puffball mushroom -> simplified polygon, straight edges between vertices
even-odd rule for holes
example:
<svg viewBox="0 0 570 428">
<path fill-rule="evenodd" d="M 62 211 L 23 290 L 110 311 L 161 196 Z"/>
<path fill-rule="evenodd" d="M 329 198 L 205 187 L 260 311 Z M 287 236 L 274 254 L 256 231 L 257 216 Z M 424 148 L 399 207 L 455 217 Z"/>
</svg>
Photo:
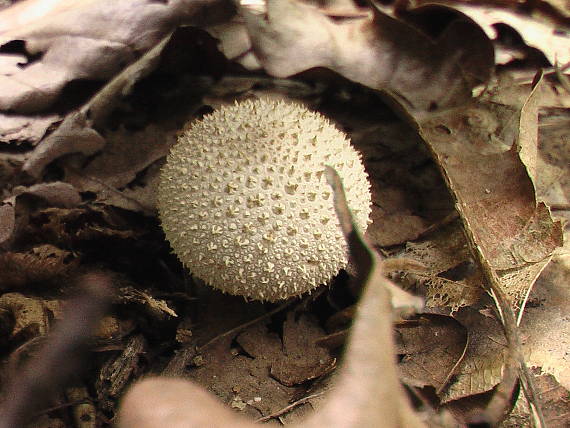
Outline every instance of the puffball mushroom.
<svg viewBox="0 0 570 428">
<path fill-rule="evenodd" d="M 273 301 L 299 295 L 327 282 L 347 265 L 347 249 L 333 205 L 333 195 L 324 173 L 325 164 L 336 169 L 343 181 L 348 201 L 360 230 L 365 231 L 369 222 L 371 198 L 370 188 L 360 155 L 350 144 L 348 138 L 323 116 L 296 103 L 260 99 L 245 101 L 223 107 L 188 125 L 179 136 L 162 170 L 158 190 L 158 208 L 163 230 L 174 251 L 185 267 L 208 284 L 222 291 L 252 299 Z"/>
</svg>

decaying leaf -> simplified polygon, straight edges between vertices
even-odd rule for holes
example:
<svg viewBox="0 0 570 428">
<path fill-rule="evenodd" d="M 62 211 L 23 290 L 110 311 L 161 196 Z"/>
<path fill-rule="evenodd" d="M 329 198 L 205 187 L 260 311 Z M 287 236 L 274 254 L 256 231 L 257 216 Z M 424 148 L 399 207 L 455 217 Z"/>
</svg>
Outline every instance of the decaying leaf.
<svg viewBox="0 0 570 428">
<path fill-rule="evenodd" d="M 570 256 L 566 254 L 556 257 L 553 261 L 545 270 L 539 279 L 530 299 L 531 304 L 527 305 L 521 325 L 521 340 L 523 344 L 523 351 L 530 366 L 540 367 L 543 373 L 547 373 L 553 375 L 561 385 L 570 390 L 570 357 L 567 352 L 570 347 L 570 318 L 568 314 L 568 307 L 570 300 Z"/>
<path fill-rule="evenodd" d="M 533 369 L 534 378 L 544 406 L 544 417 L 547 428 L 566 428 L 568 425 L 568 420 L 570 416 L 570 400 L 568 399 L 570 391 L 566 388 L 558 383 L 552 375 L 545 374 L 539 369 Z M 502 425 L 506 428 L 516 428 L 532 426 L 528 408 L 528 403 L 522 396 L 510 416 Z"/>
<path fill-rule="evenodd" d="M 204 23 L 204 16 L 200 16 L 205 8 L 218 4 L 218 12 L 208 16 L 208 20 L 214 20 L 228 11 L 223 4 L 208 0 L 193 1 L 181 0 L 161 3 L 145 0 L 111 0 L 99 1 L 85 0 L 78 2 L 63 0 L 48 3 L 47 7 L 42 0 L 27 0 L 0 11 L 0 44 L 4 46 L 4 52 L 0 54 L 4 64 L 11 59 L 11 67 L 4 66 L 0 78 L 0 110 L 24 113 L 30 113 L 44 110 L 52 105 L 66 84 L 75 80 L 107 80 L 156 44 L 180 23 Z"/>
<path fill-rule="evenodd" d="M 554 249 L 562 244 L 561 223 L 552 221 L 548 208 L 542 203 L 536 201 L 533 184 L 515 146 L 511 148 L 515 141 L 505 138 L 505 134 L 513 136 L 513 131 L 500 125 L 499 117 L 507 112 L 490 104 L 480 102 L 468 108 L 434 117 L 422 124 L 421 132 L 433 154 L 455 199 L 464 227 L 470 231 L 491 267 L 500 275 L 503 290 L 510 296 L 512 307 L 521 308 L 535 280 L 549 260 Z"/>
<path fill-rule="evenodd" d="M 400 280 L 408 283 L 413 287 L 426 289 L 427 307 L 450 308 L 452 313 L 463 307 L 473 305 L 479 300 L 483 292 L 481 285 L 482 277 L 474 262 L 466 244 L 460 222 L 454 221 L 448 225 L 442 226 L 425 238 L 417 241 L 407 243 L 402 256 L 418 261 L 425 267 L 421 270 L 409 269 L 402 273 Z"/>
<path fill-rule="evenodd" d="M 62 119 L 57 115 L 50 115 L 33 117 L 22 115 L 16 115 L 0 114 L 0 143 L 19 144 L 27 143 L 35 145 L 42 139 L 50 127 Z"/>
<path fill-rule="evenodd" d="M 84 162 L 76 166 L 70 162 L 66 162 L 66 179 L 81 191 L 92 192 L 97 195 L 98 202 L 136 211 L 153 212 L 154 208 L 154 194 L 150 200 L 145 200 L 132 192 L 133 188 L 140 187 L 149 187 L 153 194 L 153 187 L 144 182 L 133 183 L 138 174 L 146 169 L 157 160 L 166 156 L 170 148 L 175 141 L 175 130 L 168 133 L 152 125 L 139 132 L 128 132 L 124 130 L 119 130 L 106 136 L 106 146 L 100 154 L 85 165 Z M 152 170 L 155 176 L 158 172 L 158 167 Z"/>
<path fill-rule="evenodd" d="M 458 63 L 464 53 L 456 49 L 450 50 L 446 49 L 448 41 L 445 37 L 438 41 L 433 41 L 416 29 L 384 14 L 374 7 L 367 9 L 354 9 L 350 12 L 326 14 L 327 10 L 292 0 L 280 1 L 268 0 L 266 14 L 259 14 L 242 7 L 242 14 L 245 20 L 255 54 L 264 68 L 269 74 L 279 77 L 287 77 L 315 67 L 327 67 L 354 81 L 374 89 L 385 90 L 396 95 L 412 110 L 429 111 L 461 104 L 471 97 L 471 86 Z M 472 26 L 473 31 L 479 30 Z"/>
<path fill-rule="evenodd" d="M 570 43 L 570 35 L 561 28 L 557 31 L 553 24 L 541 22 L 531 15 L 527 15 L 517 14 L 510 11 L 494 7 L 485 7 L 461 3 L 456 3 L 453 7 L 469 16 L 483 28 L 491 39 L 496 38 L 496 30 L 495 26 L 498 24 L 508 26 L 516 30 L 528 45 L 541 50 L 553 65 L 557 62 L 564 64 L 570 62 L 570 50 L 568 47 Z"/>
<path fill-rule="evenodd" d="M 405 355 L 399 364 L 402 379 L 406 384 L 421 387 L 428 385 L 435 387 L 436 391 L 440 392 L 452 378 L 456 368 L 462 360 L 468 344 L 468 334 L 465 328 L 456 320 L 451 317 L 429 314 L 422 314 L 418 319 L 402 322 L 396 325 L 396 341 L 398 354 Z"/>
<path fill-rule="evenodd" d="M 30 214 L 30 209 L 22 202 L 21 198 L 34 198 L 41 201 L 43 205 L 69 208 L 76 206 L 82 201 L 78 191 L 71 184 L 59 181 L 55 182 L 41 183 L 27 187 L 20 186 L 13 189 L 12 196 L 4 201 L 4 205 L 0 206 L 0 244 L 6 242 L 13 237 L 17 224 L 17 215 L 26 219 Z M 19 223 L 25 222 L 20 218 Z"/>
<path fill-rule="evenodd" d="M 27 339 L 45 335 L 49 329 L 49 318 L 44 304 L 41 299 L 25 296 L 19 293 L 5 293 L 0 298 L 0 307 L 7 309 L 11 312 L 14 319 L 14 325 L 11 334 L 12 338 L 17 337 Z"/>
<path fill-rule="evenodd" d="M 45 244 L 37 246 L 26 252 L 7 252 L 0 254 L 0 290 L 11 287 L 19 287 L 25 285 L 46 281 L 63 276 L 76 265 L 74 258 L 71 252 L 63 250 L 52 245 Z"/>
<path fill-rule="evenodd" d="M 501 325 L 493 315 L 484 311 L 479 311 L 469 308 L 462 308 L 454 317 L 470 332 L 470 338 L 465 355 L 455 374 L 453 381 L 442 391 L 441 398 L 443 403 L 461 398 L 482 393 L 490 390 L 500 382 L 502 377 L 503 367 L 507 358 L 507 346 Z"/>
</svg>

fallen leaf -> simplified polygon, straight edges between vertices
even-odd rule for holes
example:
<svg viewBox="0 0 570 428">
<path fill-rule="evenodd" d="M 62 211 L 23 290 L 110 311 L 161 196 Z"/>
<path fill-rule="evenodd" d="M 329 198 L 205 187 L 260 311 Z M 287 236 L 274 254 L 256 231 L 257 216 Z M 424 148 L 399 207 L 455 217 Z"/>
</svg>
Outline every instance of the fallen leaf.
<svg viewBox="0 0 570 428">
<path fill-rule="evenodd" d="M 462 228 L 457 220 L 447 225 L 441 226 L 424 238 L 417 241 L 407 243 L 405 248 L 401 255 L 421 263 L 424 267 L 420 270 L 412 268 L 403 271 L 398 280 L 407 283 L 413 288 L 426 289 L 426 306 L 436 308 L 449 308 L 452 313 L 462 307 L 474 305 L 478 302 L 484 292 L 481 285 L 482 277 L 473 260 L 466 243 Z M 459 272 L 460 267 L 464 267 L 463 272 Z"/>
<path fill-rule="evenodd" d="M 570 391 L 566 388 L 560 385 L 552 375 L 546 374 L 539 369 L 534 369 L 533 372 L 535 383 L 539 392 L 543 405 L 545 422 L 548 428 L 567 428 L 570 415 L 570 402 L 569 398 Z M 506 428 L 515 428 L 532 426 L 532 424 L 528 410 L 528 402 L 521 396 L 516 406 L 513 411 L 502 425 Z"/>
<path fill-rule="evenodd" d="M 421 125 L 421 133 L 434 156 L 453 195 L 465 229 L 471 234 L 491 267 L 500 277 L 503 290 L 509 297 L 514 308 L 520 310 L 536 278 L 550 259 L 552 253 L 562 242 L 561 223 L 552 221 L 548 208 L 542 202 L 536 202 L 534 188 L 525 166 L 515 148 L 510 148 L 514 141 L 509 139 L 509 134 L 515 139 L 518 131 L 499 126 L 502 117 L 512 118 L 512 110 L 502 109 L 489 103 L 480 102 L 460 111 L 451 112 L 429 119 Z"/>
<path fill-rule="evenodd" d="M 34 283 L 51 280 L 62 277 L 77 265 L 77 261 L 72 254 L 72 253 L 48 244 L 37 246 L 26 252 L 7 252 L 0 254 L 0 289 L 5 289 L 13 287 L 20 287 Z"/>
<path fill-rule="evenodd" d="M 323 10 L 311 5 L 291 0 L 282 1 L 268 0 L 266 14 L 259 14 L 242 7 L 241 11 L 248 29 L 255 55 L 268 73 L 277 77 L 287 77 L 315 67 L 327 67 L 349 79 L 374 89 L 385 90 L 396 95 L 412 110 L 430 111 L 461 104 L 471 97 L 471 85 L 467 81 L 457 61 L 465 54 L 456 50 L 449 51 L 445 48 L 449 40 L 433 41 L 416 29 L 381 12 L 377 8 L 359 9 L 347 16 L 338 13 L 335 20 Z"/>
<path fill-rule="evenodd" d="M 554 376 L 563 387 L 570 390 L 570 357 L 568 353 L 570 346 L 570 319 L 568 308 L 570 301 L 570 290 L 568 286 L 570 277 L 570 254 L 556 256 L 551 263 L 543 272 L 536 284 L 530 297 L 531 304 L 526 306 L 520 329 L 523 352 L 530 366 L 541 368 L 543 372 Z"/>
<path fill-rule="evenodd" d="M 398 365 L 402 379 L 406 384 L 418 387 L 429 385 L 435 387 L 436 391 L 440 391 L 448 383 L 456 368 L 462 359 L 468 344 L 468 335 L 466 329 L 455 318 L 432 314 L 422 314 L 416 319 L 396 324 L 396 341 L 398 354 L 402 354 L 403 358 Z"/>
<path fill-rule="evenodd" d="M 30 208 L 25 204 L 21 203 L 20 199 L 24 197 L 32 197 L 41 200 L 44 206 L 69 207 L 77 206 L 81 202 L 81 198 L 77 190 L 71 184 L 59 181 L 59 182 L 40 183 L 28 187 L 20 186 L 13 189 L 12 196 L 4 201 L 4 205 L 0 206 L 0 244 L 4 243 L 13 238 L 14 233 L 19 223 L 23 228 L 30 214 Z M 18 217 L 18 224 L 16 220 Z"/>
<path fill-rule="evenodd" d="M 14 115 L 9 115 L 0 113 L 0 143 L 6 143 L 20 145 L 26 143 L 35 146 L 45 135 L 49 128 L 62 119 L 57 115 L 34 116 Z"/>
<path fill-rule="evenodd" d="M 151 125 L 140 131 L 131 132 L 121 129 L 106 136 L 106 144 L 100 154 L 86 163 L 81 162 L 81 168 L 70 161 L 64 164 L 66 180 L 83 192 L 92 192 L 96 194 L 98 202 L 130 209 L 134 211 L 154 212 L 154 201 L 138 200 L 130 186 L 140 172 L 145 170 L 156 161 L 166 156 L 170 148 L 176 141 L 175 131 L 166 132 L 158 127 Z M 154 195 L 156 188 L 145 183 L 133 184 L 133 187 L 149 187 L 148 191 Z M 155 176 L 159 171 L 156 167 L 152 172 Z"/>
<path fill-rule="evenodd" d="M 502 377 L 503 366 L 507 357 L 507 346 L 501 325 L 494 316 L 488 316 L 479 311 L 469 308 L 462 308 L 453 316 L 468 330 L 470 338 L 465 355 L 455 373 L 453 381 L 448 387 L 444 389 L 440 396 L 443 403 L 489 391 L 501 381 Z"/>
<path fill-rule="evenodd" d="M 205 0 L 195 1 L 181 0 L 162 3 L 145 0 L 110 0 L 98 1 L 88 0 L 78 1 L 60 0 L 46 4 L 40 0 L 27 0 L 0 11 L 0 44 L 13 48 L 6 53 L 0 53 L 0 59 L 5 63 L 11 59 L 12 66 L 3 68 L 0 78 L 0 110 L 24 113 L 38 112 L 50 108 L 66 84 L 75 80 L 107 80 L 156 44 L 180 23 L 205 24 L 203 14 L 204 8 L 218 5 L 218 12 L 207 15 L 207 21 L 214 21 L 227 12 L 227 8 L 215 1 Z"/>
<path fill-rule="evenodd" d="M 540 21 L 530 14 L 526 15 L 494 7 L 473 5 L 462 3 L 455 3 L 453 7 L 471 18 L 480 25 L 491 39 L 496 38 L 496 31 L 495 26 L 498 24 L 507 25 L 516 30 L 528 45 L 538 49 L 545 54 L 551 64 L 560 63 L 564 64 L 570 61 L 570 50 L 568 47 L 570 43 L 570 35 L 561 28 L 550 23 L 545 23 Z"/>
</svg>

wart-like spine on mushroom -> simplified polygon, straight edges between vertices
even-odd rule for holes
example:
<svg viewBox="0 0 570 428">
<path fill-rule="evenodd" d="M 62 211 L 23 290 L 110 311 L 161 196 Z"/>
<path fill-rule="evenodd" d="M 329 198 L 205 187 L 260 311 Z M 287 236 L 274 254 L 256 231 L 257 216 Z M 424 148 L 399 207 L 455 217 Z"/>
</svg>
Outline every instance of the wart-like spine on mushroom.
<svg viewBox="0 0 570 428">
<path fill-rule="evenodd" d="M 330 165 L 338 171 L 346 190 L 349 205 L 361 230 L 365 231 L 369 222 L 371 198 L 367 176 L 359 154 L 350 144 L 348 138 L 323 116 L 296 103 L 260 99 L 246 101 L 223 107 L 188 126 L 180 135 L 169 155 L 161 173 L 158 195 L 158 208 L 163 230 L 174 251 L 187 269 L 210 285 L 222 291 L 252 299 L 274 301 L 301 294 L 327 282 L 347 264 L 346 245 L 334 211 L 332 193 L 324 175 L 324 165 Z"/>
</svg>

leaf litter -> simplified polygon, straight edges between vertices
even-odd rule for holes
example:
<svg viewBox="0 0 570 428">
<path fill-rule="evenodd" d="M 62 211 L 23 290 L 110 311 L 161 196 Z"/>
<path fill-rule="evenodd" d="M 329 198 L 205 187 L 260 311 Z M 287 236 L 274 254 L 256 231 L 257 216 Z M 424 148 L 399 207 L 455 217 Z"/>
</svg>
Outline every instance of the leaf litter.
<svg viewBox="0 0 570 428">
<path fill-rule="evenodd" d="M 462 422 L 496 407 L 498 391 L 507 387 L 514 354 L 486 293 L 491 274 L 519 316 L 521 351 L 529 365 L 541 368 L 543 375 L 533 375 L 549 426 L 564 426 L 564 391 L 568 391 L 566 305 L 567 249 L 561 249 L 563 226 L 550 212 L 568 218 L 568 96 L 552 67 L 536 78 L 508 66 L 509 60 L 533 62 L 528 46 L 511 44 L 523 54 L 498 62 L 508 65 L 493 79 L 493 53 L 505 48 L 501 24 L 513 25 L 528 45 L 542 50 L 552 66 L 565 56 L 558 43 L 547 44 L 510 19 L 514 14 L 507 9 L 486 22 L 458 3 L 435 7 L 356 6 L 347 1 L 318 5 L 288 0 L 240 7 L 236 16 L 226 7 L 201 29 L 174 28 L 199 16 L 213 3 L 197 3 L 182 12 L 186 2 L 159 5 L 143 1 L 128 6 L 84 1 L 68 8 L 58 3 L 32 23 L 20 24 L 41 1 L 26 1 L 1 12 L 1 70 L 0 162 L 3 200 L 0 211 L 2 319 L 10 320 L 0 341 L 11 350 L 50 331 L 73 281 L 82 273 L 101 269 L 120 274 L 112 278 L 120 285 L 107 335 L 99 337 L 89 377 L 82 381 L 102 403 L 89 413 L 100 425 L 112 420 L 125 387 L 145 373 L 176 375 L 194 379 L 239 412 L 263 420 L 294 421 L 313 407 L 325 410 L 344 369 L 336 370 L 339 349 L 316 347 L 319 340 L 338 330 L 326 330 L 328 320 L 355 303 L 343 274 L 330 289 L 277 308 L 218 295 L 184 272 L 165 243 L 155 216 L 154 195 L 161 163 L 183 123 L 235 99 L 263 94 L 299 100 L 327 115 L 352 137 L 353 143 L 362 152 L 373 187 L 373 221 L 366 236 L 380 252 L 396 261 L 390 277 L 404 287 L 427 298 L 424 313 L 395 323 L 400 380 L 420 397 L 428 397 L 443 418 L 448 411 Z M 514 420 L 534 424 L 521 393 L 519 403 L 504 426 Z M 51 424 L 67 420 L 66 410 L 49 412 Z M 482 97 L 471 98 L 481 83 L 488 86 Z M 99 19 L 111 11 L 125 22 Z M 553 36 L 562 43 L 568 35 L 561 30 Z M 78 54 L 61 62 L 66 49 Z M 82 16 L 72 26 L 66 16 Z M 561 20 L 551 16 L 546 28 Z M 356 410 L 357 400 L 343 404 Z M 547 395 L 554 384 L 559 395 Z M 44 38 L 58 29 L 57 37 Z"/>
</svg>

